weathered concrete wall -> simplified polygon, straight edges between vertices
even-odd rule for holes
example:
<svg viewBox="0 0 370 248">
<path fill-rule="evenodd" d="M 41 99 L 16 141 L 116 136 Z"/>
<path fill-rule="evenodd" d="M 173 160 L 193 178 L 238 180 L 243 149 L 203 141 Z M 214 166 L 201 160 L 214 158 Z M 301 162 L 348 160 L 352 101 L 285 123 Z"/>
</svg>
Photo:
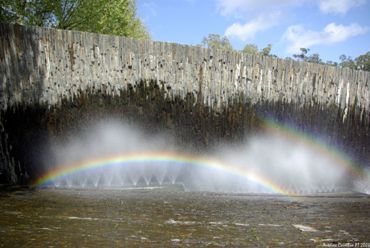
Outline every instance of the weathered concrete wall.
<svg viewBox="0 0 370 248">
<path fill-rule="evenodd" d="M 282 60 L 270 57 L 254 56 L 233 52 L 214 51 L 198 47 L 159 42 L 134 40 L 120 37 L 42 28 L 0 24 L 0 183 L 25 183 L 42 172 L 45 155 L 49 164 L 54 159 L 47 155 L 48 143 L 55 137 L 65 137 L 72 130 L 85 127 L 85 122 L 112 116 L 125 122 L 132 121 L 152 133 L 162 131 L 174 138 L 179 145 L 200 152 L 224 142 L 236 143 L 264 130 L 265 117 L 272 118 L 278 122 L 293 123 L 301 133 L 318 135 L 334 146 L 338 145 L 358 163 L 366 166 L 370 165 L 370 73 L 321 65 Z"/>
<path fill-rule="evenodd" d="M 134 85 L 141 80 L 154 80 L 164 83 L 168 95 L 185 97 L 188 93 L 192 93 L 201 101 L 208 106 L 219 108 L 226 105 L 230 99 L 243 93 L 246 101 L 254 103 L 263 102 L 283 102 L 301 105 L 339 106 L 345 119 L 348 109 L 355 108 L 366 115 L 370 109 L 370 73 L 315 64 L 283 60 L 269 57 L 253 56 L 235 52 L 214 51 L 198 47 L 160 42 L 135 40 L 122 37 L 102 35 L 80 32 L 0 24 L 0 102 L 2 110 L 16 103 L 26 103 L 45 102 L 52 105 L 59 103 L 62 97 L 72 98 L 87 89 L 102 90 L 108 94 L 117 95 L 130 84 Z"/>
</svg>

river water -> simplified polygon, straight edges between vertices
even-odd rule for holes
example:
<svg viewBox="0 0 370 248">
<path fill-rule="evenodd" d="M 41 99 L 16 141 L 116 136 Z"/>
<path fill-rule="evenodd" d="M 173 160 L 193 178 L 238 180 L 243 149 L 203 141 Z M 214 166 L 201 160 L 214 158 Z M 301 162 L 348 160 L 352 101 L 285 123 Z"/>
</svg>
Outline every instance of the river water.
<svg viewBox="0 0 370 248">
<path fill-rule="evenodd" d="M 0 191 L 0 247 L 207 247 L 305 247 L 326 246 L 337 247 L 350 245 L 346 247 L 369 247 L 370 237 L 370 196 L 351 193 L 293 197 L 274 195 L 229 194 L 200 192 L 185 192 L 176 188 L 153 188 L 147 188 L 98 190 L 46 189 L 25 189 Z"/>
</svg>

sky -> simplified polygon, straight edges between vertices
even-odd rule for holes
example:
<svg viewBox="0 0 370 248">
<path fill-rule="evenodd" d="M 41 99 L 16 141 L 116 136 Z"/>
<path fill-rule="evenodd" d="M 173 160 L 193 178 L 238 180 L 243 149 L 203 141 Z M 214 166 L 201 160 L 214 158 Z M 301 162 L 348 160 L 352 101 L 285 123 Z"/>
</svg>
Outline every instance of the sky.
<svg viewBox="0 0 370 248">
<path fill-rule="evenodd" d="M 355 58 L 370 51 L 370 0 L 137 0 L 137 14 L 149 31 L 152 40 L 192 45 L 197 45 L 202 43 L 203 38 L 210 34 L 217 34 L 227 37 L 235 50 L 242 50 L 246 44 L 256 44 L 260 50 L 269 44 L 273 45 L 271 53 L 283 58 L 290 57 L 294 54 L 300 53 L 300 48 L 310 48 L 309 54 L 318 53 L 323 61 L 334 61 L 339 62 L 339 56 L 343 54 Z"/>
</svg>

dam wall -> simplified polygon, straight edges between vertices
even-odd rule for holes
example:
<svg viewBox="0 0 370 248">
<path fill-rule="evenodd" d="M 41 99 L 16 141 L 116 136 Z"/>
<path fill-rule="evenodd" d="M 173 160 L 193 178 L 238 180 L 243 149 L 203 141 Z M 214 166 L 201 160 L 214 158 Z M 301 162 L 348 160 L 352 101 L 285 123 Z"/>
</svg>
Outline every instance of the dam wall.
<svg viewBox="0 0 370 248">
<path fill-rule="evenodd" d="M 53 163 L 52 143 L 54 139 L 65 140 L 82 130 L 88 129 L 91 122 L 113 118 L 136 125 L 150 134 L 161 133 L 173 137 L 177 145 L 192 152 L 205 152 L 220 144 L 243 142 L 257 134 L 269 132 L 267 126 L 272 122 L 281 125 L 292 126 L 296 133 L 322 140 L 329 146 L 346 154 L 357 164 L 370 167 L 370 73 L 351 69 L 241 53 L 212 50 L 200 47 L 152 41 L 136 40 L 123 37 L 102 35 L 90 33 L 6 24 L 0 24 L 0 183 L 27 183 L 41 174 L 46 167 Z"/>
<path fill-rule="evenodd" d="M 1 76 L 0 87 L 0 105 L 4 109 L 15 104 L 45 103 L 49 105 L 59 104 L 62 98 L 72 98 L 87 89 L 103 91 L 109 95 L 119 95 L 121 90 L 142 80 L 154 80 L 162 83 L 169 97 L 179 96 L 183 98 L 190 93 L 206 105 L 216 109 L 226 105 L 230 100 L 242 94 L 245 101 L 256 103 L 265 101 L 273 102 L 277 101 L 302 105 L 318 104 L 322 106 L 337 105 L 342 109 L 344 117 L 350 108 L 354 107 L 366 112 L 370 110 L 370 73 L 346 68 L 337 68 L 332 66 L 286 60 L 258 55 L 249 55 L 237 52 L 216 51 L 200 47 L 145 40 L 136 40 L 123 37 L 103 35 L 83 32 L 0 24 L 0 72 Z"/>
</svg>

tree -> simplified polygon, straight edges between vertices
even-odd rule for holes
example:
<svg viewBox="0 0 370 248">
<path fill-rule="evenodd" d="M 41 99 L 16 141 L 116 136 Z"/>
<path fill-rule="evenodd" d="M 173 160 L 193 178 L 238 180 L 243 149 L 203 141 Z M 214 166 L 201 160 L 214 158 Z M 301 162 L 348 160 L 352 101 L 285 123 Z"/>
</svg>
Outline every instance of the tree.
<svg viewBox="0 0 370 248">
<path fill-rule="evenodd" d="M 249 54 L 255 55 L 258 54 L 265 56 L 272 56 L 276 57 L 276 55 L 273 55 L 270 53 L 272 48 L 272 44 L 268 44 L 266 47 L 259 51 L 259 49 L 257 45 L 253 44 L 246 44 L 243 49 L 242 52 Z"/>
<path fill-rule="evenodd" d="M 317 63 L 318 64 L 323 63 L 318 53 L 313 53 L 315 54 L 312 54 L 308 56 L 304 59 L 304 61 L 313 63 Z"/>
<path fill-rule="evenodd" d="M 341 60 L 340 65 L 342 67 L 347 67 L 352 69 L 356 69 L 356 65 L 354 60 L 350 57 L 352 56 L 347 56 L 343 54 L 338 58 Z"/>
<path fill-rule="evenodd" d="M 327 63 L 325 64 L 331 65 L 337 67 L 338 66 L 338 62 L 334 62 L 334 61 L 329 60 L 325 62 Z"/>
<path fill-rule="evenodd" d="M 361 55 L 356 58 L 355 59 L 356 64 L 358 69 L 366 71 L 370 71 L 370 51 L 365 54 Z"/>
<path fill-rule="evenodd" d="M 15 23 L 26 25 L 47 26 L 48 24 L 46 20 L 51 18 L 50 14 L 54 6 L 53 1 L 49 1 L 45 0 L 46 1 L 38 0 L 31 1 L 21 0 L 3 0 L 0 7 L 0 22 Z"/>
<path fill-rule="evenodd" d="M 134 0 L 116 0 L 112 1 L 108 0 L 3 0 L 0 11 L 0 21 L 5 22 L 16 23 L 26 25 L 31 25 L 51 27 L 108 34 L 119 35 L 136 38 L 149 38 L 149 35 L 141 21 L 136 15 L 136 6 Z"/>
<path fill-rule="evenodd" d="M 306 58 L 306 54 L 308 53 L 310 49 L 306 48 L 300 48 L 301 53 L 299 54 L 293 54 L 293 57 L 299 60 L 305 61 L 303 60 Z"/>
<path fill-rule="evenodd" d="M 242 52 L 253 55 L 260 53 L 258 51 L 258 46 L 254 44 L 246 44 L 243 49 Z"/>
<path fill-rule="evenodd" d="M 66 29 L 76 29 L 82 31 L 94 32 L 107 34 L 119 35 L 136 38 L 150 38 L 144 26 L 136 16 L 136 12 L 135 1 L 131 0 L 116 0 L 112 1 L 104 0 L 80 0 L 80 5 L 69 19 L 66 19 L 66 22 L 60 24 L 60 25 L 64 24 Z M 97 21 L 91 23 L 91 18 L 93 18 Z"/>
<path fill-rule="evenodd" d="M 209 48 L 215 50 L 220 50 L 233 51 L 233 48 L 229 40 L 226 36 L 221 36 L 218 34 L 210 34 L 206 37 L 204 37 L 202 43 L 204 47 Z"/>
<path fill-rule="evenodd" d="M 262 54 L 264 56 L 270 56 L 270 53 L 272 48 L 272 44 L 268 44 L 266 47 L 261 50 L 260 54 Z"/>
<path fill-rule="evenodd" d="M 366 71 L 370 71 L 370 51 L 366 53 L 357 57 L 354 59 L 351 58 L 351 56 L 342 55 L 338 58 L 341 60 L 340 65 L 341 67 L 345 67 L 353 69 L 357 69 Z"/>
<path fill-rule="evenodd" d="M 299 60 L 307 62 L 314 63 L 322 64 L 323 62 L 318 53 L 310 54 L 312 55 L 307 55 L 310 50 L 309 48 L 300 48 L 301 52 L 300 54 L 293 54 L 293 57 Z"/>
</svg>

